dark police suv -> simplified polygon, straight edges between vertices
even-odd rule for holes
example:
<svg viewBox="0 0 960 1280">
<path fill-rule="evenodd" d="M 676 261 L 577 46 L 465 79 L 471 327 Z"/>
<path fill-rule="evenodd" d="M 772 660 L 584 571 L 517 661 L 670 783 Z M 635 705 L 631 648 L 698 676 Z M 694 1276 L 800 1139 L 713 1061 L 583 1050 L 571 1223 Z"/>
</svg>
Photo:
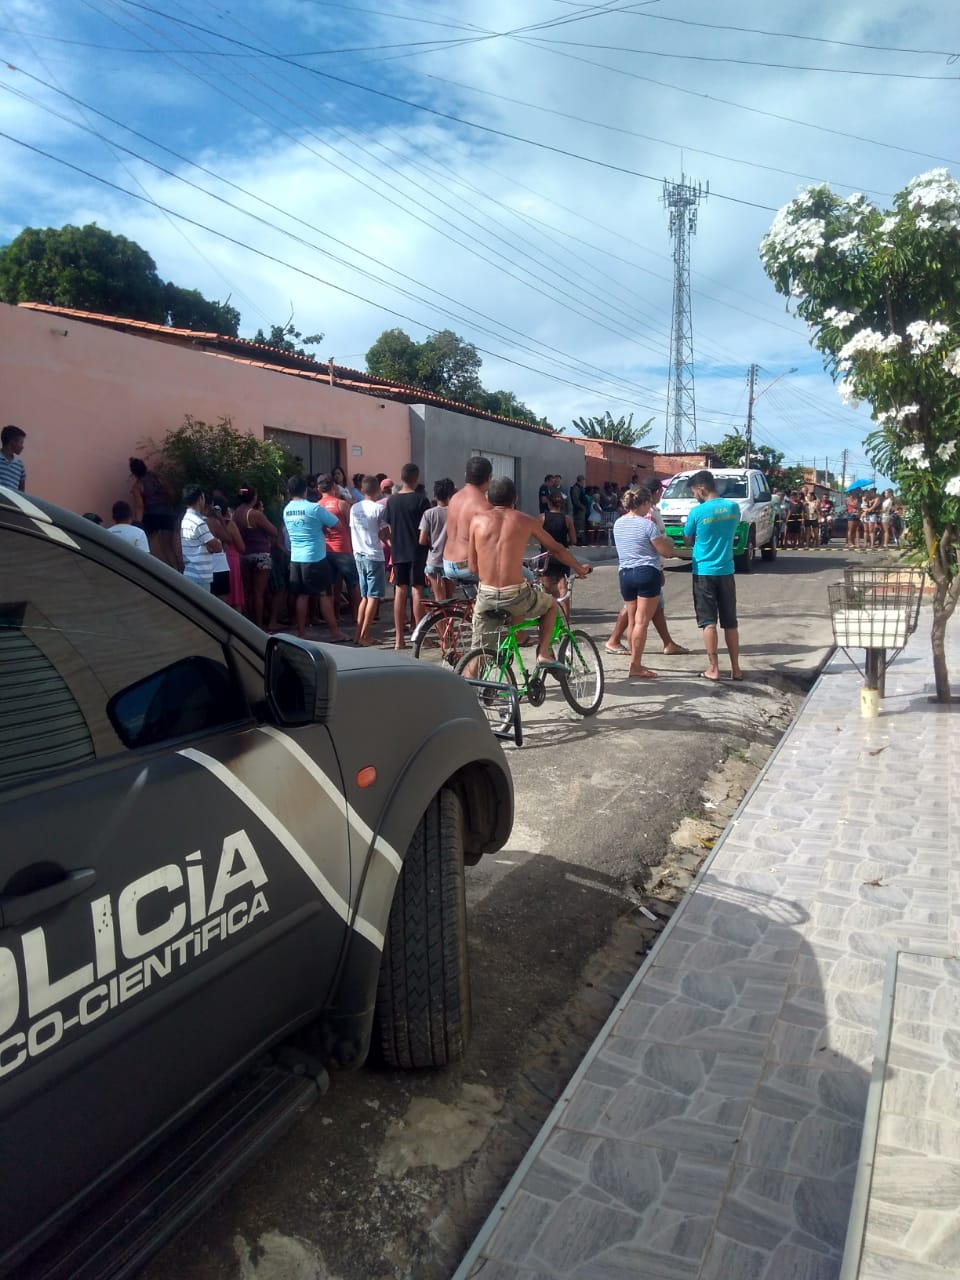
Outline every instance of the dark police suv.
<svg viewBox="0 0 960 1280">
<path fill-rule="evenodd" d="M 366 649 L 335 648 L 265 634 L 164 565 L 82 519 L 22 494 L 0 488 L 0 1152 L 0 1275 L 67 1278 L 128 1275 L 315 1094 L 325 1061 L 360 1064 L 373 1039 L 388 1065 L 443 1065 L 461 1055 L 470 1031 L 463 866 L 504 845 L 512 824 L 512 788 L 507 766 L 468 684 L 446 671 Z"/>
</svg>

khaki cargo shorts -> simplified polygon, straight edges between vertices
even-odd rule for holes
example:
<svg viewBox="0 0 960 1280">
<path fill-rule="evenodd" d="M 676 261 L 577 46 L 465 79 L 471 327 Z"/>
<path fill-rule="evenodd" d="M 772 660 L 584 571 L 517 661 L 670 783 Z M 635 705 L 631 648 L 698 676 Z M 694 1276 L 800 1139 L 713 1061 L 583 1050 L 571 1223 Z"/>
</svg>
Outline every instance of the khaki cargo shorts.
<svg viewBox="0 0 960 1280">
<path fill-rule="evenodd" d="M 472 625 L 472 644 L 495 647 L 499 636 L 507 626 L 526 620 L 541 618 L 556 602 L 555 598 L 545 591 L 524 582 L 518 585 L 496 588 L 479 585 L 474 609 Z M 504 621 L 502 614 L 509 614 L 509 622 Z"/>
</svg>

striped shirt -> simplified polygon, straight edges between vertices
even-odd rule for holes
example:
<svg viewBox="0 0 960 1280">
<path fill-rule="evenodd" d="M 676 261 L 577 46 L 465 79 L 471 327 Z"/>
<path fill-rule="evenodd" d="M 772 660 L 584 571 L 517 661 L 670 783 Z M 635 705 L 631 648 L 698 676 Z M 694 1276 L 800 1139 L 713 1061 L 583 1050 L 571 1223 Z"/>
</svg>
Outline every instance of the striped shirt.
<svg viewBox="0 0 960 1280">
<path fill-rule="evenodd" d="M 203 516 L 193 509 L 188 507 L 183 516 L 181 524 L 181 540 L 184 565 L 184 577 L 200 586 L 209 588 L 212 582 L 214 569 L 214 556 L 206 547 L 206 543 L 212 540 L 213 536 Z"/>
<path fill-rule="evenodd" d="M 648 517 L 632 515 L 626 515 L 617 519 L 613 527 L 614 540 L 618 555 L 620 569 L 643 567 L 661 568 L 661 559 L 651 540 L 662 535 L 654 520 Z"/>
<path fill-rule="evenodd" d="M 0 486 L 15 490 L 25 488 L 25 467 L 19 457 L 15 456 L 8 460 L 4 454 L 0 451 Z"/>
</svg>

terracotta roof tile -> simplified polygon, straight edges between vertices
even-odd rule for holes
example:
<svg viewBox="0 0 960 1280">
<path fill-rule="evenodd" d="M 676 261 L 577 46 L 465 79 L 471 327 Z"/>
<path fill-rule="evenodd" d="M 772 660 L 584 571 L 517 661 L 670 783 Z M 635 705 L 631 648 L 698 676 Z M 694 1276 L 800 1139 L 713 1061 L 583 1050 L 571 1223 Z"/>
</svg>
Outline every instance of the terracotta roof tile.
<svg viewBox="0 0 960 1280">
<path fill-rule="evenodd" d="M 33 302 L 22 302 L 17 306 L 151 338 L 170 341 L 182 346 L 201 347 L 206 353 L 267 370 L 323 382 L 350 391 L 413 403 L 425 403 L 508 425 L 519 429 L 554 436 L 551 429 L 484 411 L 415 386 L 399 383 L 385 383 L 367 372 L 282 351 L 267 344 L 220 334 L 172 327 L 155 323 Z"/>
</svg>

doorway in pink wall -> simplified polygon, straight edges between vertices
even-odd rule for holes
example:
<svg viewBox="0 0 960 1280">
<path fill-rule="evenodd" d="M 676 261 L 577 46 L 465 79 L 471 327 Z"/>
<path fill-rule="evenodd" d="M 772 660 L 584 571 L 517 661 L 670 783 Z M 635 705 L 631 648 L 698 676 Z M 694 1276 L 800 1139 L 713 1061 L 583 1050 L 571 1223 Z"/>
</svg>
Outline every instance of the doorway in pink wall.
<svg viewBox="0 0 960 1280">
<path fill-rule="evenodd" d="M 264 426 L 264 435 L 266 439 L 272 439 L 288 447 L 300 460 L 304 474 L 330 474 L 335 466 L 345 466 L 343 460 L 346 454 L 346 440 L 292 431 L 284 429 Z"/>
</svg>

